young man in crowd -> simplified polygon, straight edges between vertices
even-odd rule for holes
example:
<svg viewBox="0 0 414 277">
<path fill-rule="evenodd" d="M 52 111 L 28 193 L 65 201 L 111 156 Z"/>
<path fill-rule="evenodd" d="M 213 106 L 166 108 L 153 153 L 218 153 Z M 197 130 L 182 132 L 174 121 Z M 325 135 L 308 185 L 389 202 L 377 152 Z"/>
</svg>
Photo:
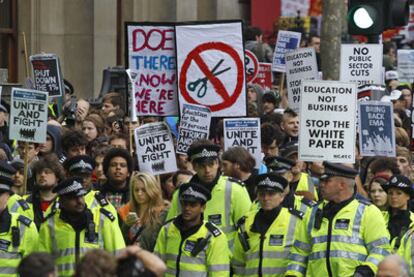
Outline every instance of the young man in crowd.
<svg viewBox="0 0 414 277">
<path fill-rule="evenodd" d="M 70 158 L 74 156 L 83 155 L 87 154 L 86 153 L 86 147 L 88 143 L 88 141 L 86 135 L 80 130 L 75 129 L 73 130 L 69 130 L 64 133 L 62 137 L 62 147 L 64 152 L 66 156 L 66 158 Z"/>
</svg>

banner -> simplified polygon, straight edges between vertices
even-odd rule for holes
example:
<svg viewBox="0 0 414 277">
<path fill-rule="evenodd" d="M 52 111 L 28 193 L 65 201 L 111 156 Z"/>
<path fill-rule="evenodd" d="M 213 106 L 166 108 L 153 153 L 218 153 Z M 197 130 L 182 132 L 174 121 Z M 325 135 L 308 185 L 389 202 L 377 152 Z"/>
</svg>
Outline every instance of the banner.
<svg viewBox="0 0 414 277">
<path fill-rule="evenodd" d="M 308 15 L 310 7 L 310 1 L 308 0 L 281 0 L 281 6 L 280 10 L 282 16 L 297 16 L 299 11 L 301 16 Z"/>
<path fill-rule="evenodd" d="M 47 92 L 32 90 L 17 88 L 13 87 L 11 94 L 11 103 L 9 125 L 9 136 L 10 140 L 25 141 L 35 143 L 46 143 L 46 136 L 48 113 L 48 96 Z"/>
<path fill-rule="evenodd" d="M 178 136 L 176 153 L 182 154 L 186 154 L 189 147 L 195 140 L 204 139 L 208 139 L 210 125 L 211 119 L 211 113 L 209 109 L 203 106 L 187 104 L 183 104 L 183 111 L 181 115 L 179 130 L 179 136 Z"/>
<path fill-rule="evenodd" d="M 359 125 L 359 135 L 360 155 L 365 157 L 368 156 L 378 156 L 395 157 L 396 153 L 395 138 L 393 111 L 393 107 L 391 102 L 367 101 L 362 102 L 358 102 Z"/>
<path fill-rule="evenodd" d="M 269 90 L 272 89 L 273 78 L 272 69 L 272 64 L 270 63 L 259 63 L 259 68 L 258 73 L 256 77 L 252 82 L 252 84 L 256 84 L 258 85 L 265 90 Z"/>
<path fill-rule="evenodd" d="M 286 75 L 287 81 L 288 95 L 289 107 L 295 111 L 295 112 L 299 113 L 301 89 L 302 80 L 314 80 L 318 79 L 318 71 L 315 50 L 312 46 L 309 48 L 300 48 L 296 50 L 286 53 L 285 57 L 286 61 Z"/>
<path fill-rule="evenodd" d="M 382 65 L 383 48 L 382 44 L 343 44 L 341 47 L 341 58 L 340 77 L 340 81 L 347 82 L 356 83 L 358 87 L 367 84 L 383 84 L 384 82 L 383 78 Z"/>
<path fill-rule="evenodd" d="M 140 171 L 147 172 L 156 175 L 173 172 L 177 171 L 176 160 L 172 137 L 168 126 L 163 122 L 153 123 L 145 124 L 137 128 L 134 133 L 135 137 L 136 149 L 137 157 Z"/>
<path fill-rule="evenodd" d="M 414 50 L 397 50 L 398 69 L 399 81 L 402 82 L 407 82 L 411 83 L 414 82 Z"/>
<path fill-rule="evenodd" d="M 48 92 L 48 97 L 58 97 L 64 95 L 64 90 L 63 79 L 59 59 L 57 55 L 53 54 L 38 54 L 30 56 L 30 60 L 32 67 L 34 82 L 36 90 L 41 91 Z"/>
<path fill-rule="evenodd" d="M 299 148 L 299 160 L 306 161 L 327 161 L 341 163 L 355 163 L 355 147 L 356 129 L 355 125 L 356 111 L 356 84 L 336 82 L 337 81 L 316 81 L 304 80 L 302 88 L 300 121 Z"/>
<path fill-rule="evenodd" d="M 286 70 L 285 53 L 298 48 L 300 44 L 301 38 L 301 33 L 288 31 L 284 31 L 280 30 L 277 36 L 276 46 L 274 52 L 273 59 L 272 70 L 278 72 L 285 72 Z"/>
<path fill-rule="evenodd" d="M 261 150 L 261 139 L 260 118 L 239 118 L 235 119 L 224 119 L 224 151 L 231 147 L 241 146 L 248 150 L 256 160 L 256 168 L 259 168 L 262 159 Z"/>
<path fill-rule="evenodd" d="M 244 63 L 244 50 L 242 34 L 242 26 L 241 21 L 208 24 L 176 25 L 176 38 L 177 64 L 180 112 L 182 112 L 185 103 L 202 105 L 208 107 L 212 113 L 212 117 L 233 117 L 246 115 L 246 87 Z"/>
<path fill-rule="evenodd" d="M 126 43 L 127 51 L 127 68 L 134 70 L 137 74 L 134 84 L 135 84 L 134 90 L 136 115 L 140 116 L 147 115 L 161 116 L 178 115 L 178 110 L 176 84 L 176 66 L 174 36 L 174 26 L 165 24 L 126 23 L 127 33 Z"/>
</svg>

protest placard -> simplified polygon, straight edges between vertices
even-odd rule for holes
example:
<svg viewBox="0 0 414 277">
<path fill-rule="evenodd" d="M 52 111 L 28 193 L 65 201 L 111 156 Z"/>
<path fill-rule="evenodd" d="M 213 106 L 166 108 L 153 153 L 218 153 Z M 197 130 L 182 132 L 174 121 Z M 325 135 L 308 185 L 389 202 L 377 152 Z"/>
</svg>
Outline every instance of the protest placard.
<svg viewBox="0 0 414 277">
<path fill-rule="evenodd" d="M 33 75 L 35 87 L 36 90 L 48 92 L 48 97 L 58 97 L 64 95 L 64 90 L 63 79 L 59 59 L 57 55 L 53 54 L 38 54 L 30 56 L 30 61 L 32 65 Z"/>
<path fill-rule="evenodd" d="M 195 140 L 204 139 L 208 138 L 211 119 L 211 114 L 210 110 L 206 107 L 198 105 L 184 104 L 183 109 L 181 116 L 179 128 L 179 136 L 178 136 L 176 153 L 182 154 L 186 154 L 189 147 Z"/>
<path fill-rule="evenodd" d="M 231 147 L 241 146 L 248 150 L 256 160 L 256 168 L 259 168 L 261 161 L 261 139 L 260 122 L 260 118 L 237 118 L 233 119 L 224 119 L 224 151 Z"/>
<path fill-rule="evenodd" d="M 145 124 L 135 129 L 135 140 L 137 157 L 140 171 L 148 172 L 154 175 L 156 175 L 173 172 L 177 170 L 173 141 L 169 128 L 164 122 L 153 123 Z"/>
<path fill-rule="evenodd" d="M 414 50 L 405 50 L 399 49 L 397 52 L 398 67 L 398 71 L 399 81 L 402 82 L 407 82 L 411 83 L 414 82 Z"/>
<path fill-rule="evenodd" d="M 258 73 L 259 69 L 259 62 L 257 58 L 254 53 L 248 50 L 245 50 L 245 69 L 246 79 L 247 83 L 251 83 L 256 77 Z"/>
<path fill-rule="evenodd" d="M 359 128 L 359 134 L 360 156 L 378 156 L 395 157 L 395 137 L 393 113 L 393 107 L 391 102 L 369 101 L 362 102 L 358 102 Z"/>
<path fill-rule="evenodd" d="M 383 52 L 383 48 L 382 44 L 343 44 L 341 47 L 341 58 L 340 77 L 340 81 L 355 83 L 359 86 L 370 84 L 383 84 L 382 60 Z"/>
<path fill-rule="evenodd" d="M 246 115 L 246 94 L 244 60 L 244 51 L 242 33 L 242 25 L 241 21 L 230 21 L 207 24 L 176 25 L 176 32 L 177 69 L 178 75 L 179 99 L 180 112 L 186 103 L 202 105 L 208 107 L 212 113 L 212 117 L 233 117 Z"/>
<path fill-rule="evenodd" d="M 355 163 L 355 149 L 356 129 L 355 125 L 356 111 L 356 84 L 331 81 L 317 81 L 305 80 L 302 86 L 299 144 L 299 159 L 303 161 L 326 161 L 342 163 Z"/>
<path fill-rule="evenodd" d="M 47 118 L 48 112 L 48 96 L 47 92 L 32 90 L 17 88 L 12 88 L 11 97 L 11 106 L 9 124 L 9 137 L 11 140 L 24 141 L 36 143 L 45 143 L 46 141 Z"/>
<path fill-rule="evenodd" d="M 318 79 L 318 71 L 315 50 L 312 46 L 309 48 L 302 48 L 286 53 L 285 57 L 286 61 L 286 75 L 287 81 L 288 95 L 289 107 L 298 113 L 299 112 L 301 89 L 301 84 L 303 80 L 313 80 Z"/>
<path fill-rule="evenodd" d="M 146 23 L 136 23 L 126 22 L 127 35 L 126 40 L 127 68 L 131 69 L 136 71 L 138 75 L 135 80 L 135 84 L 134 91 L 136 115 L 140 116 L 145 115 L 166 116 L 178 114 L 178 107 L 176 87 L 176 68 L 174 34 L 174 26 L 166 24 Z"/>
<path fill-rule="evenodd" d="M 297 13 L 300 12 L 300 15 L 305 16 L 303 15 L 308 15 L 311 1 L 307 0 L 281 0 L 281 6 L 280 10 L 282 16 L 286 16 L 295 17 L 299 14 Z"/>
<path fill-rule="evenodd" d="M 274 52 L 273 59 L 272 70 L 278 72 L 285 72 L 286 68 L 285 53 L 298 48 L 300 44 L 301 37 L 301 33 L 297 32 L 279 30 L 277 37 L 276 46 Z"/>
<path fill-rule="evenodd" d="M 252 84 L 256 84 L 258 85 L 265 90 L 270 90 L 272 87 L 273 79 L 272 68 L 272 64 L 270 63 L 259 63 L 259 68 L 258 73 L 256 77 L 252 82 Z"/>
</svg>

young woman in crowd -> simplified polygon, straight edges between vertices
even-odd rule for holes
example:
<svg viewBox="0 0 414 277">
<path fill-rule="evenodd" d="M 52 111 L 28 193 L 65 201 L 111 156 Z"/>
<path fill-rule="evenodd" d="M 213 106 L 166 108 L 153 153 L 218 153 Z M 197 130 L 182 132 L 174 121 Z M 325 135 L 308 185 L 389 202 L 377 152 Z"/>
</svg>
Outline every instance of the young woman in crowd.
<svg viewBox="0 0 414 277">
<path fill-rule="evenodd" d="M 379 177 L 374 177 L 369 184 L 368 187 L 369 198 L 371 199 L 372 203 L 382 211 L 386 211 L 388 206 L 387 199 L 387 193 L 383 190 L 382 186 L 386 185 L 387 181 L 388 182 L 386 178 L 378 176 Z"/>
<path fill-rule="evenodd" d="M 88 142 L 90 142 L 101 136 L 104 132 L 104 121 L 100 115 L 96 114 L 89 114 L 85 119 L 82 124 L 82 130 L 85 135 L 86 135 Z"/>
<path fill-rule="evenodd" d="M 122 221 L 122 228 L 124 235 L 127 244 L 138 244 L 144 249 L 152 252 L 155 245 L 158 233 L 163 223 L 166 216 L 166 211 L 160 185 L 155 178 L 155 177 L 147 173 L 139 172 L 131 176 L 130 185 L 130 200 L 127 204 L 120 208 L 118 212 Z"/>
</svg>

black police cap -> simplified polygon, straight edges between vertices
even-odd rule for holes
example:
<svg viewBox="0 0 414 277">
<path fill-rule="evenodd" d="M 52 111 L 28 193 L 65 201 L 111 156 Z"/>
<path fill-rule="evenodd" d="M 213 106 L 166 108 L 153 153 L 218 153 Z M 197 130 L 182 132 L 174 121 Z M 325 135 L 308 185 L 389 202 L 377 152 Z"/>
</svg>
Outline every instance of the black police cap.
<svg viewBox="0 0 414 277">
<path fill-rule="evenodd" d="M 278 191 L 283 192 L 288 185 L 288 181 L 283 177 L 274 173 L 268 173 L 264 174 L 261 174 L 256 177 L 256 183 L 257 190 L 265 190 Z"/>
<path fill-rule="evenodd" d="M 210 144 L 204 144 L 206 145 L 201 145 L 194 147 L 190 147 L 187 152 L 187 154 L 191 162 L 201 163 L 210 161 L 219 158 L 220 147 L 218 145 Z"/>
<path fill-rule="evenodd" d="M 197 183 L 191 182 L 189 183 L 185 183 L 181 185 L 180 184 L 179 193 L 179 197 L 180 201 L 194 202 L 198 202 L 205 203 L 211 199 L 211 194 L 209 190 L 203 186 Z"/>
<path fill-rule="evenodd" d="M 264 162 L 266 166 L 267 167 L 273 172 L 281 174 L 291 169 L 295 164 L 295 162 L 289 159 L 279 156 L 268 156 L 264 158 Z"/>
<path fill-rule="evenodd" d="M 354 169 L 345 165 L 338 163 L 332 163 L 324 161 L 323 163 L 325 170 L 323 175 L 319 178 L 322 180 L 327 179 L 327 178 L 336 176 L 341 177 L 352 179 L 354 179 L 358 173 L 359 172 Z"/>
</svg>

